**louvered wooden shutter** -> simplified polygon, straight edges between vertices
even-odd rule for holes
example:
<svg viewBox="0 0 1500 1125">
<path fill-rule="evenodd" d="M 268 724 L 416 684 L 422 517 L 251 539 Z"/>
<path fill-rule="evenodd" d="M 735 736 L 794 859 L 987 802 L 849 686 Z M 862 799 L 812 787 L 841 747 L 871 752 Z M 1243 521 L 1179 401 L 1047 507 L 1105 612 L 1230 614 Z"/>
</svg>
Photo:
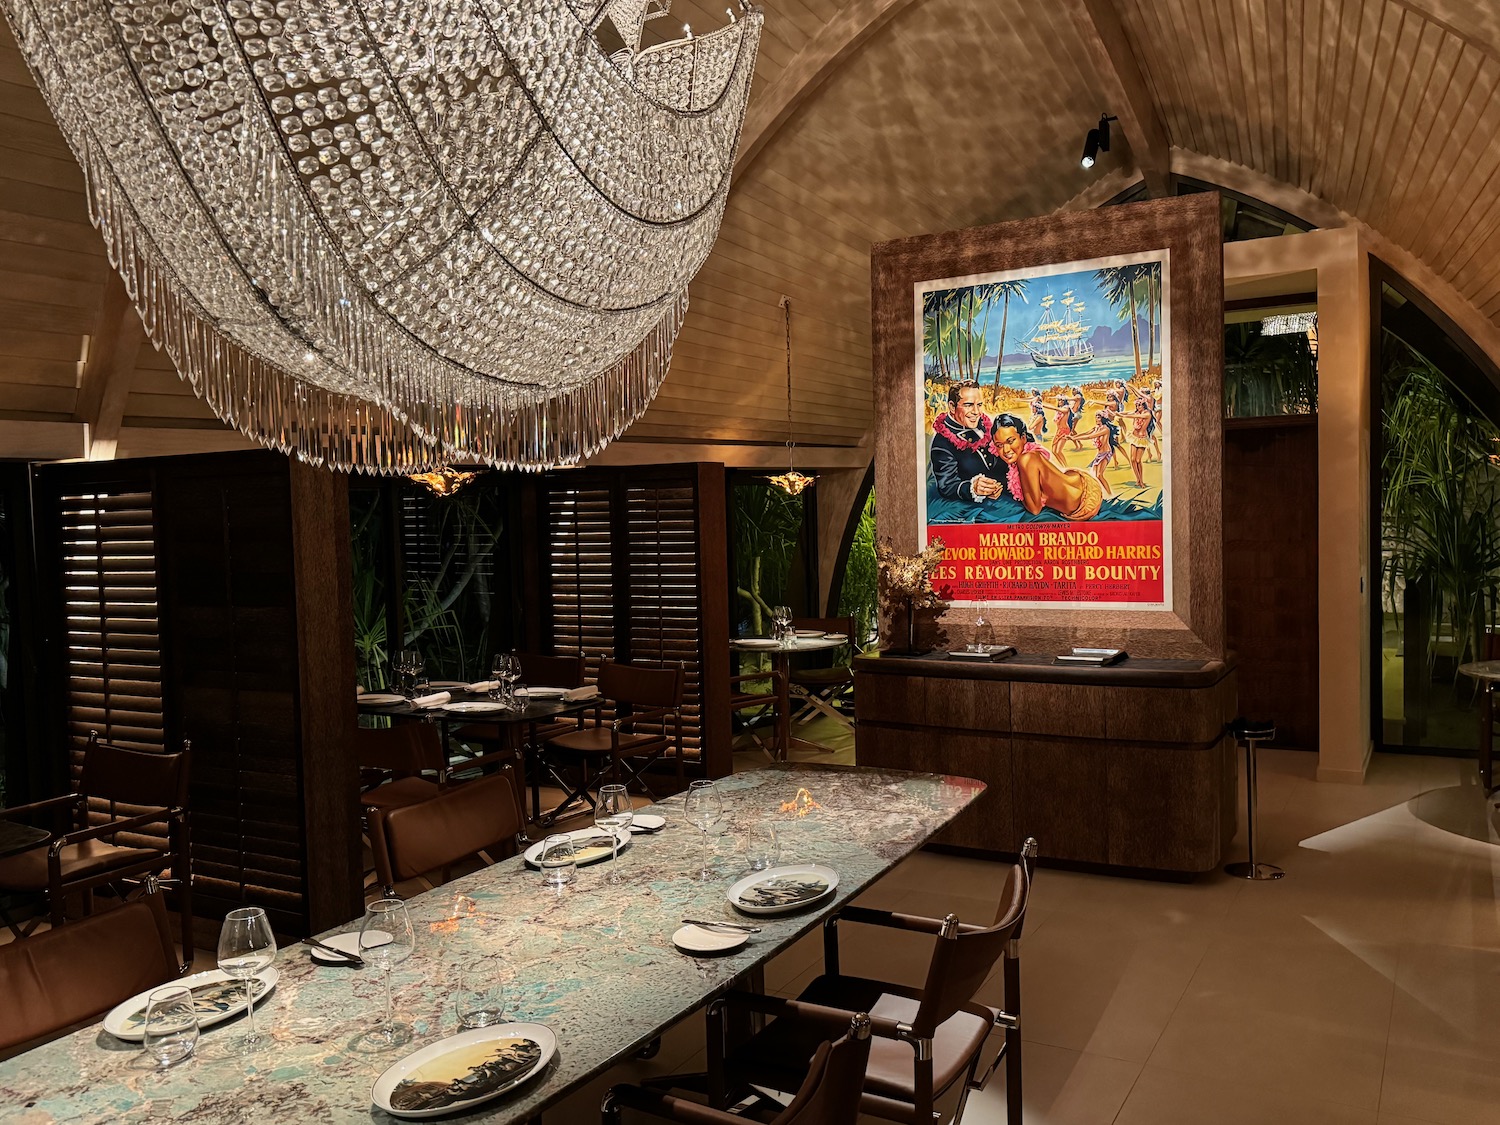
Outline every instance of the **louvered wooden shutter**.
<svg viewBox="0 0 1500 1125">
<path fill-rule="evenodd" d="M 628 578 L 625 591 L 628 607 L 630 660 L 650 665 L 674 666 L 680 663 L 684 669 L 684 751 L 689 758 L 699 756 L 702 742 L 701 579 L 698 563 L 698 529 L 694 488 L 689 483 L 626 483 L 624 493 Z"/>
<path fill-rule="evenodd" d="M 587 683 L 595 682 L 601 662 L 617 658 L 611 491 L 607 484 L 570 485 L 561 480 L 548 490 L 545 504 L 547 535 L 545 549 L 550 587 L 547 623 L 551 652 L 584 655 Z"/>
<path fill-rule="evenodd" d="M 164 750 L 161 655 L 156 545 L 152 494 L 148 485 L 100 486 L 61 492 L 57 508 L 63 607 L 63 636 L 72 775 L 76 780 L 89 732 L 97 730 L 102 740 L 136 750 Z"/>
</svg>

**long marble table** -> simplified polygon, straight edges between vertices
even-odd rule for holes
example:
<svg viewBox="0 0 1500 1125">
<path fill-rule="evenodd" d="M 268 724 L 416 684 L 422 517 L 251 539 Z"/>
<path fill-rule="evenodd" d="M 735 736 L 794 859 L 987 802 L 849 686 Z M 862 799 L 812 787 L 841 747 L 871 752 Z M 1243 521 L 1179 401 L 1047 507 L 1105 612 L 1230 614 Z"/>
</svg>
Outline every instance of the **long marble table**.
<svg viewBox="0 0 1500 1125">
<path fill-rule="evenodd" d="M 278 956 L 279 986 L 257 1010 L 257 1026 L 271 1041 L 248 1055 L 241 1052 L 242 1019 L 204 1031 L 196 1056 L 162 1073 L 146 1068 L 140 1048 L 91 1027 L 0 1064 L 0 1118 L 22 1125 L 62 1122 L 171 1122 L 224 1125 L 246 1121 L 391 1121 L 370 1104 L 371 1083 L 396 1059 L 458 1029 L 451 997 L 458 969 L 488 962 L 505 983 L 510 1017 L 546 1024 L 558 1035 L 558 1053 L 545 1074 L 517 1092 L 452 1121 L 525 1122 L 641 1047 L 818 925 L 827 913 L 895 866 L 978 797 L 985 786 L 970 779 L 880 769 L 796 764 L 773 766 L 721 780 L 727 818 L 715 854 L 716 879 L 700 883 L 701 838 L 683 820 L 680 796 L 652 808 L 669 819 L 660 834 L 637 836 L 621 857 L 622 885 L 604 884 L 607 863 L 579 869 L 578 881 L 560 893 L 544 890 L 538 874 L 513 858 L 408 900 L 418 935 L 416 952 L 393 974 L 396 1010 L 413 1027 L 412 1041 L 398 1048 L 372 1049 L 362 1035 L 378 1018 L 384 998 L 377 971 L 317 966 L 299 943 Z M 698 959 L 679 952 L 669 940 L 683 918 L 735 918 L 724 892 L 745 871 L 740 842 L 750 822 L 771 815 L 782 825 L 782 862 L 820 862 L 840 873 L 838 891 L 821 909 L 758 921 L 764 931 L 732 955 Z M 817 806 L 800 818 L 781 809 L 806 788 Z M 320 937 L 359 927 L 355 921 Z"/>
</svg>

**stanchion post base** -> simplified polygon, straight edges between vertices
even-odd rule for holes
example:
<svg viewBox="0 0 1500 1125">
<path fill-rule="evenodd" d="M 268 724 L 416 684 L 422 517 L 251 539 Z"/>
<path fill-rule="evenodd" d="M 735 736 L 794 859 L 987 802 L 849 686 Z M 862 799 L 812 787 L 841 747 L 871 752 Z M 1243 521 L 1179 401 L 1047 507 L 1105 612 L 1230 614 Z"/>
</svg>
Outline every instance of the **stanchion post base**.
<svg viewBox="0 0 1500 1125">
<path fill-rule="evenodd" d="M 1226 865 L 1223 870 L 1229 875 L 1249 880 L 1258 881 L 1278 880 L 1284 877 L 1285 873 L 1280 867 L 1263 863 L 1236 862 Z"/>
</svg>

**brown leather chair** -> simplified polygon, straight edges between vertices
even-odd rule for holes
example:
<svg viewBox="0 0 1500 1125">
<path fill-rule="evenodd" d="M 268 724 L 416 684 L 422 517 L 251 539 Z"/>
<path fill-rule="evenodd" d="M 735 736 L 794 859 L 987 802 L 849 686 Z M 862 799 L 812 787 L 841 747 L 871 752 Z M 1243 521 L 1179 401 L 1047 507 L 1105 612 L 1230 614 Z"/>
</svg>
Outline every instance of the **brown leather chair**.
<svg viewBox="0 0 1500 1125">
<path fill-rule="evenodd" d="M 870 1013 L 874 1035 L 859 1111 L 864 1114 L 910 1125 L 932 1123 L 934 1103 L 959 1082 L 964 1082 L 952 1120 L 958 1123 L 970 1092 L 983 1088 L 1003 1059 L 1007 1067 L 1007 1123 L 1020 1125 L 1022 1118 L 1019 943 L 1028 903 L 1037 847 L 1035 840 L 1026 839 L 1019 862 L 1009 871 L 995 922 L 988 926 L 965 924 L 952 914 L 940 920 L 848 906 L 825 922 L 825 972 L 793 1000 L 734 992 L 709 1007 L 708 1041 L 711 1090 L 720 1098 L 744 1088 L 795 1089 L 828 1021 L 858 1011 Z M 930 934 L 936 938 L 925 985 L 918 989 L 839 974 L 838 926 L 852 922 Z M 779 1017 L 739 1047 L 726 1053 L 725 1012 L 731 1005 Z M 979 1003 L 972 997 L 1003 958 L 1004 1010 Z M 1004 1028 L 1004 1044 L 982 1076 L 978 1070 L 985 1044 L 995 1028 Z"/>
<path fill-rule="evenodd" d="M 731 690 L 729 708 L 732 715 L 746 710 L 759 712 L 751 718 L 760 718 L 769 715 L 774 721 L 779 700 L 780 675 L 774 668 L 763 671 L 736 675 L 729 680 Z M 780 761 L 780 755 L 777 749 L 777 737 L 773 721 L 770 746 L 757 730 L 749 730 L 753 746 L 759 749 L 773 761 Z M 769 692 L 749 691 L 742 685 L 767 682 L 770 686 Z"/>
<path fill-rule="evenodd" d="M 104 1013 L 125 999 L 178 977 L 179 968 L 161 894 L 153 889 L 141 898 L 24 940 L 0 945 L 0 996 L 4 997 L 4 1014 L 0 1021 L 0 1056 L 17 1045 L 53 1035 Z"/>
<path fill-rule="evenodd" d="M 822 713 L 847 726 L 851 725 L 848 717 L 838 710 L 835 703 L 853 690 L 854 676 L 847 660 L 840 661 L 846 650 L 841 648 L 819 651 L 809 667 L 793 667 L 790 672 L 788 688 L 795 722 L 804 723 Z M 793 629 L 815 629 L 825 632 L 843 633 L 852 649 L 854 641 L 855 617 L 794 618 L 791 623 Z"/>
<path fill-rule="evenodd" d="M 636 781 L 647 794 L 655 796 L 644 776 L 645 770 L 670 751 L 675 758 L 679 784 L 685 784 L 681 710 L 684 690 L 683 667 L 656 668 L 606 661 L 601 667 L 597 682 L 601 698 L 592 724 L 547 739 L 542 749 L 549 769 L 567 791 L 559 809 L 576 799 L 592 803 L 587 793 L 591 777 L 610 776 L 628 785 Z M 574 781 L 564 776 L 557 767 L 570 761 L 579 767 L 580 777 Z M 637 730 L 642 722 L 661 727 L 657 730 Z M 606 721 L 603 716 L 605 707 L 612 708 L 614 719 Z"/>
<path fill-rule="evenodd" d="M 179 906 L 184 965 L 192 960 L 191 879 L 187 804 L 190 745 L 184 740 L 182 751 L 168 753 L 130 750 L 100 741 L 97 732 L 89 732 L 78 792 L 0 811 L 0 818 L 31 819 L 45 813 L 53 818 L 51 839 L 32 849 L 0 860 L 0 892 L 44 896 L 53 928 L 64 925 L 66 896 L 81 892 L 86 915 L 92 913 L 92 893 L 99 887 L 112 886 L 124 897 L 126 886 L 150 878 L 175 886 Z M 23 928 L 6 916 L 5 921 L 17 938 L 28 937 L 40 922 L 40 916 Z M 141 811 L 122 816 L 120 806 Z M 156 835 L 165 826 L 166 840 Z"/>
<path fill-rule="evenodd" d="M 448 764 L 444 755 L 440 734 L 433 724 L 423 721 L 398 722 L 387 728 L 358 728 L 355 733 L 355 758 L 361 773 L 361 807 L 368 813 L 381 809 L 388 810 L 422 802 L 436 797 L 447 781 Z"/>
<path fill-rule="evenodd" d="M 806 1069 L 806 1076 L 791 1102 L 772 1119 L 772 1125 L 856 1125 L 871 1042 L 871 1018 L 864 1012 L 841 1024 L 845 1032 L 840 1039 L 820 1043 Z M 603 1125 L 619 1125 L 622 1107 L 686 1125 L 734 1125 L 747 1119 L 675 1097 L 662 1090 L 623 1085 L 613 1087 L 605 1096 L 601 1109 Z"/>
<path fill-rule="evenodd" d="M 505 764 L 495 774 L 446 789 L 433 798 L 414 804 L 376 811 L 370 816 L 369 833 L 378 879 L 387 896 L 393 895 L 395 883 L 416 878 L 429 889 L 434 885 L 424 876 L 439 869 L 446 883 L 450 866 L 476 854 L 488 864 L 495 862 L 488 853 L 507 842 L 524 843 L 524 821 L 519 786 L 512 766 Z"/>
</svg>

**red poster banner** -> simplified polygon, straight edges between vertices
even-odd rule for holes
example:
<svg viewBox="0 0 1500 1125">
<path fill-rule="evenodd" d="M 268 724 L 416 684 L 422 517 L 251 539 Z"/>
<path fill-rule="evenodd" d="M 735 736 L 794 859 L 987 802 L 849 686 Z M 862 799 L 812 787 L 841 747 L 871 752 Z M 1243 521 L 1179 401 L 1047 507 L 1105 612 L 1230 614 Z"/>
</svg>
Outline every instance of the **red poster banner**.
<svg viewBox="0 0 1500 1125">
<path fill-rule="evenodd" d="M 933 576 L 933 585 L 945 600 L 960 602 L 996 602 L 1160 604 L 1165 601 L 1165 553 L 1161 520 L 1090 523 L 1042 522 L 999 524 L 954 524 L 928 527 L 928 541 L 941 537 L 946 547 L 945 559 Z"/>
</svg>

